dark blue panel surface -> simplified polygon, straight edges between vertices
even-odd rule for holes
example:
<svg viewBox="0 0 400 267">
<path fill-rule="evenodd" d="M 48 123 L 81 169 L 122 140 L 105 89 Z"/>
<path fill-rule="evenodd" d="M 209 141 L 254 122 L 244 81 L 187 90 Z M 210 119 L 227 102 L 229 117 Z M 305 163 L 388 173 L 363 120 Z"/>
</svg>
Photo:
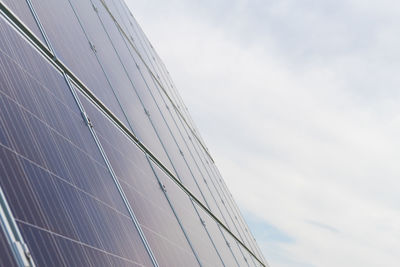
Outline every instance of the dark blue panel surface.
<svg viewBox="0 0 400 267">
<path fill-rule="evenodd" d="M 0 79 L 6 86 L 0 88 L 0 184 L 4 191 L 14 215 L 21 228 L 25 240 L 32 251 L 35 261 L 42 263 L 38 266 L 93 266 L 92 259 L 86 251 L 87 246 L 111 257 L 117 257 L 125 262 L 144 265 L 151 265 L 148 255 L 109 172 L 89 130 L 79 113 L 78 107 L 72 105 L 71 96 L 66 82 L 54 68 L 49 67 L 44 59 L 36 54 L 33 48 L 22 41 L 0 20 L 0 27 L 8 31 L 10 40 L 17 40 L 14 43 L 3 41 L 0 52 L 2 61 L 7 68 L 1 68 Z M 34 75 L 37 68 L 47 71 L 45 77 L 38 81 Z M 13 53 L 8 54 L 3 51 L 16 51 L 22 54 L 32 55 L 24 60 Z M 12 48 L 5 46 L 13 44 Z"/>
</svg>

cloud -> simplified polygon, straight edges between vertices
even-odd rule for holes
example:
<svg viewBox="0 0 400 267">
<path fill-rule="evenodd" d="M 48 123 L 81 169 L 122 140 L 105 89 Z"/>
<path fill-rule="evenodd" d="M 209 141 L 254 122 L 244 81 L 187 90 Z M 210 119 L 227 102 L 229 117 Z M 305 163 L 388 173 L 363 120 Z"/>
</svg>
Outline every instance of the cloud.
<svg viewBox="0 0 400 267">
<path fill-rule="evenodd" d="M 318 222 L 311 220 L 306 220 L 306 222 L 310 224 L 321 228 L 322 229 L 327 230 L 333 233 L 337 233 L 340 232 L 336 228 L 326 224 Z"/>
<path fill-rule="evenodd" d="M 399 181 L 400 171 L 400 105 L 398 65 L 400 58 L 400 33 L 399 4 L 394 1 L 318 1 L 305 0 L 239 1 L 141 1 L 129 0 L 132 11 L 164 61 L 172 76 L 236 200 L 245 211 L 248 221 L 257 216 L 257 225 L 278 230 L 294 242 L 275 242 L 270 234 L 256 236 L 271 266 L 397 266 L 400 243 Z"/>
</svg>

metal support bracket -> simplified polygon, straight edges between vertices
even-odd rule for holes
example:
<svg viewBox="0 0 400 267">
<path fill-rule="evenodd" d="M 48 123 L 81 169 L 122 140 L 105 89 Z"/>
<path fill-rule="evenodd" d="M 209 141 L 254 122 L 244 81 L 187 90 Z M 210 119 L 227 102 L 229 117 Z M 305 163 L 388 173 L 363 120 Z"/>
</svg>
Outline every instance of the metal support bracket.
<svg viewBox="0 0 400 267">
<path fill-rule="evenodd" d="M 165 193 L 167 192 L 166 186 L 160 182 L 159 181 L 159 185 L 162 191 Z"/>
<path fill-rule="evenodd" d="M 87 126 L 90 126 L 88 127 L 93 128 L 93 124 L 88 116 L 86 112 L 82 111 L 84 112 L 81 112 L 81 114 Z"/>
<path fill-rule="evenodd" d="M 91 50 L 95 53 L 97 53 L 97 51 L 95 46 L 90 40 L 89 43 Z"/>
<path fill-rule="evenodd" d="M 98 13 L 98 9 L 97 8 L 93 3 L 92 6 L 95 12 Z"/>
<path fill-rule="evenodd" d="M 15 259 L 19 267 L 34 267 L 35 265 L 34 261 L 28 248 L 24 241 L 17 224 L 12 213 L 1 187 L 0 188 L 0 225 L 3 230 L 7 240 L 13 253 Z"/>
</svg>

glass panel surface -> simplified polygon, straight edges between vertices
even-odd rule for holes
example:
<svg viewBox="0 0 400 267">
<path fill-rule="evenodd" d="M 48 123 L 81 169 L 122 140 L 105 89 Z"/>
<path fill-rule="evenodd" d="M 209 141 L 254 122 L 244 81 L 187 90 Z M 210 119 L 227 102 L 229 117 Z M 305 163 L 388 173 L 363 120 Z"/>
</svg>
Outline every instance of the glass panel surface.
<svg viewBox="0 0 400 267">
<path fill-rule="evenodd" d="M 150 69 L 154 76 L 160 84 L 169 95 L 174 101 L 175 105 L 179 107 L 183 105 L 178 100 L 179 95 L 174 92 L 172 88 L 172 83 L 168 79 L 165 74 L 163 66 L 159 57 L 153 48 L 148 39 L 137 22 L 133 17 L 129 17 L 139 42 L 143 48 L 142 55 L 145 59 Z"/>
<path fill-rule="evenodd" d="M 129 39 L 130 41 L 134 43 L 135 47 L 137 46 L 136 41 L 137 43 L 136 36 L 134 39 L 134 34 L 133 27 L 128 17 L 129 11 L 126 10 L 126 7 L 123 7 L 120 0 L 108 0 L 104 1 L 107 7 L 112 14 L 113 16 L 116 20 L 118 24 L 122 29 L 125 34 Z"/>
<path fill-rule="evenodd" d="M 203 223 L 196 210 L 194 204 L 186 193 L 162 171 L 159 167 L 152 163 L 152 167 L 155 173 L 165 188 L 167 196 L 187 234 L 189 239 L 203 266 L 222 266 L 222 262 L 217 253 L 212 240 L 208 234 Z"/>
<path fill-rule="evenodd" d="M 141 57 L 150 69 L 154 75 L 162 84 L 169 94 L 171 98 L 175 100 L 175 105 L 179 107 L 184 106 L 179 98 L 178 101 L 179 96 L 175 90 L 171 89 L 172 85 L 171 81 L 167 78 L 163 69 L 163 64 L 154 50 L 152 46 L 138 24 L 129 11 L 129 10 L 124 2 L 119 0 L 113 0 L 115 7 L 112 11 L 119 16 L 116 16 L 117 20 L 134 45 Z M 113 5 L 108 0 L 107 3 L 108 7 Z M 183 112 L 187 110 L 182 109 Z M 187 122 L 189 120 L 186 118 Z"/>
<path fill-rule="evenodd" d="M 52 45 L 56 52 L 58 58 L 66 64 L 74 73 L 119 119 L 127 125 L 128 124 L 119 104 L 99 62 L 95 51 L 97 51 L 96 45 L 91 41 L 87 35 L 88 28 L 83 29 L 69 1 L 70 0 L 32 0 L 34 6 Z M 85 9 L 87 1 L 81 1 L 81 5 L 76 9 L 86 13 L 86 17 L 94 13 L 93 7 L 89 10 Z M 101 29 L 98 24 L 97 29 Z"/>
<path fill-rule="evenodd" d="M 147 159 L 145 154 L 138 148 L 136 144 L 123 133 L 110 121 L 93 105 L 84 98 L 81 97 L 85 109 L 94 124 L 94 128 L 98 134 L 99 139 L 132 208 L 159 263 L 166 266 L 194 266 L 198 265 L 194 255 L 162 190 Z"/>
<path fill-rule="evenodd" d="M 121 26 L 126 34 L 134 44 L 136 49 L 148 67 L 154 72 L 154 67 L 151 62 L 146 50 L 142 42 L 142 36 L 139 36 L 136 30 L 136 22 L 133 18 L 128 8 L 124 2 L 119 0 L 110 0 L 114 2 L 115 9 L 118 13 L 118 21 Z"/>
<path fill-rule="evenodd" d="M 7 7 L 15 14 L 16 14 L 19 19 L 44 43 L 42 44 L 46 44 L 42 34 L 38 26 L 26 1 L 27 0 L 2 0 Z"/>
<path fill-rule="evenodd" d="M 207 157 L 201 147 L 200 148 L 196 139 L 193 143 L 195 151 L 202 153 L 204 155 L 199 155 L 198 160 L 200 160 L 205 168 L 203 169 L 207 172 L 207 176 L 210 180 L 218 195 L 221 200 L 222 205 L 221 206 L 225 210 L 224 214 L 228 214 L 230 223 L 232 225 L 234 225 L 233 231 L 238 238 L 239 238 L 257 255 L 258 251 L 254 248 L 253 239 L 244 229 L 240 220 L 241 217 L 233 207 L 232 200 L 227 196 L 231 197 L 231 194 L 224 188 L 220 184 L 222 180 L 220 177 L 216 177 L 213 169 L 214 165 L 211 168 L 209 159 L 204 159 Z"/>
<path fill-rule="evenodd" d="M 144 83 L 139 70 L 132 56 L 128 45 L 108 13 L 100 2 L 93 0 L 92 3 L 96 6 L 98 17 L 93 17 L 91 21 L 88 16 L 83 20 L 87 20 L 87 28 L 94 30 L 98 28 L 102 31 L 95 32 L 92 37 L 95 43 L 99 43 L 97 53 L 100 61 L 118 97 L 120 103 L 136 136 L 142 142 L 173 172 L 174 170 L 160 141 L 151 122 L 153 116 L 147 116 L 143 100 L 137 93 L 138 88 L 145 88 L 146 84 Z"/>
<path fill-rule="evenodd" d="M 172 107 L 167 104 L 166 100 L 162 98 L 164 95 L 160 90 L 158 85 L 156 86 L 150 87 L 152 94 L 167 123 L 173 134 L 174 138 L 183 154 L 184 159 L 191 172 L 193 178 L 200 189 L 206 201 L 203 201 L 203 204 L 207 205 L 216 216 L 222 220 L 223 218 L 215 199 L 216 193 L 214 192 L 210 182 L 205 172 L 200 169 L 203 165 L 198 158 L 198 155 L 193 146 L 188 138 L 186 131 L 181 124 L 182 122 L 180 117 L 177 117 L 176 112 L 172 110 Z"/>
<path fill-rule="evenodd" d="M 221 227 L 201 208 L 196 204 L 196 209 L 198 212 L 201 218 L 205 223 L 205 225 L 207 229 L 210 234 L 212 239 L 216 246 L 219 253 L 226 267 L 227 266 L 238 266 L 237 262 L 230 248 L 228 247 L 227 242 L 225 236 L 226 234 L 223 232 Z"/>
<path fill-rule="evenodd" d="M 202 179 L 198 179 L 200 184 L 204 188 L 202 191 L 206 196 L 206 200 L 214 214 L 222 221 L 223 221 L 230 230 L 235 232 L 236 235 L 238 235 L 236 228 L 232 221 L 231 214 L 227 212 L 224 200 L 223 202 L 219 193 L 216 189 L 214 182 L 211 178 L 210 174 L 205 167 L 205 164 L 199 154 L 199 148 L 194 145 L 196 140 L 192 137 L 188 138 L 190 133 L 187 129 L 187 126 L 183 125 L 181 119 L 177 124 L 181 131 L 186 133 L 182 135 L 186 138 L 186 145 L 188 146 L 188 150 L 192 160 L 191 159 L 192 164 L 196 164 L 198 171 L 198 175 L 202 177 Z M 175 118 L 181 118 L 175 116 Z M 200 166 L 202 167 L 200 170 Z M 203 170 L 203 172 L 200 171 Z"/>
<path fill-rule="evenodd" d="M 157 126 L 158 132 L 165 132 L 162 135 L 166 143 L 172 143 L 172 146 L 167 147 L 169 154 L 173 159 L 174 165 L 178 171 L 179 177 L 182 181 L 204 204 L 209 206 L 214 212 L 218 212 L 214 204 L 214 202 L 210 197 L 207 186 L 203 183 L 204 179 L 199 171 L 198 166 L 195 165 L 192 159 L 192 151 L 187 146 L 186 141 L 182 137 L 182 133 L 177 126 L 176 119 L 172 116 L 171 107 L 161 98 L 159 86 L 155 83 L 153 78 L 148 75 L 143 75 L 150 81 L 146 89 L 142 92 L 143 98 L 148 100 L 144 103 L 152 106 L 151 110 L 155 115 L 162 114 L 154 121 Z M 172 141 L 169 137 L 171 135 L 174 137 Z M 203 200 L 206 196 L 207 203 Z"/>
<path fill-rule="evenodd" d="M 171 159 L 173 166 L 182 182 L 184 184 L 197 196 L 201 198 L 201 194 L 197 185 L 193 178 L 191 171 L 188 167 L 181 153 L 181 148 L 177 144 L 176 140 L 177 136 L 172 136 L 169 126 L 166 124 L 164 116 L 161 112 L 153 98 L 153 97 L 148 88 L 154 86 L 154 83 L 147 70 L 146 71 L 139 61 L 138 63 L 142 74 L 146 82 L 146 83 L 136 87 L 137 91 L 150 115 L 151 120 L 156 129 L 158 135 L 161 139 L 167 153 Z"/>
<path fill-rule="evenodd" d="M 235 256 L 236 259 L 239 264 L 239 266 L 249 266 L 248 260 L 247 259 L 243 254 L 242 250 L 243 250 L 237 242 L 230 234 L 225 232 L 225 237 L 228 243 L 230 248 Z"/>
<path fill-rule="evenodd" d="M 164 81 L 163 75 L 158 68 L 162 64 L 158 61 L 158 57 L 150 44 L 135 20 L 131 15 L 124 2 L 118 1 L 111 2 L 107 0 L 106 4 L 110 11 L 114 13 L 114 17 L 127 35 L 135 36 L 129 39 L 135 41 L 136 47 L 144 60 L 163 84 L 165 88 L 169 83 Z M 97 48 L 105 43 L 94 40 L 101 37 L 98 32 L 97 34 L 90 36 L 90 25 L 95 25 L 95 23 L 85 24 L 85 19 L 89 18 L 93 12 L 91 12 L 92 7 L 84 8 L 84 6 L 89 2 L 73 1 L 76 12 L 81 14 L 80 19 L 84 25 L 85 29 L 91 40 L 98 44 Z M 100 14 L 101 14 L 103 7 L 98 1 L 91 1 L 96 7 Z M 186 116 L 186 121 L 190 122 L 191 121 L 187 114 L 185 115 L 188 109 L 184 108 L 180 111 Z M 108 64 L 111 62 L 106 61 L 102 61 L 101 64 L 105 68 L 104 62 Z M 179 95 L 174 90 L 173 92 L 179 99 Z M 119 101 L 123 102 L 124 98 L 119 97 Z M 114 42 L 114 46 L 118 46 L 118 42 Z M 115 63 L 110 65 L 118 67 Z M 94 27 L 97 30 L 101 27 Z M 112 81 L 112 76 L 108 78 Z M 115 92 L 117 89 L 113 85 Z M 116 50 L 119 52 L 122 50 L 118 49 Z M 180 106 L 184 106 L 181 102 Z M 108 29 L 108 33 L 110 34 L 109 28 Z M 112 51 L 107 49 L 108 52 Z M 107 28 L 107 23 L 105 23 L 105 24 Z M 113 37 L 112 40 L 116 40 Z M 81 11 L 86 10 L 88 11 Z"/>
<path fill-rule="evenodd" d="M 89 130 L 83 120 L 77 107 L 71 106 L 71 96 L 65 80 L 53 67 L 44 67 L 47 63 L 31 46 L 17 38 L 21 38 L 0 20 L 0 28 L 7 33 L 2 40 L 0 51 L 3 66 L 0 70 L 0 81 L 4 81 L 5 86 L 0 87 L 0 184 L 4 191 L 14 215 L 23 232 L 24 238 L 31 250 L 35 261 L 44 263 L 38 266 L 94 266 L 84 247 L 90 247 L 106 255 L 112 255 L 126 261 L 144 265 L 151 265 L 148 255 L 109 172 Z M 42 78 L 35 76 L 37 69 L 43 70 L 46 77 Z M 24 60 L 14 51 L 32 55 Z"/>
<path fill-rule="evenodd" d="M 112 22 L 107 12 L 103 11 L 103 6 L 99 6 L 98 12 L 113 45 L 116 50 L 120 61 L 124 65 L 124 70 L 128 75 L 135 90 L 128 90 L 133 88 L 127 88 L 120 93 L 126 95 L 122 98 L 130 101 L 127 105 L 123 105 L 130 109 L 140 107 L 140 103 L 143 104 L 150 116 L 150 120 L 156 128 L 158 136 L 160 137 L 165 148 L 174 165 L 174 169 L 178 171 L 179 176 L 183 179 L 187 179 L 186 183 L 195 194 L 199 195 L 197 187 L 191 178 L 191 174 L 180 154 L 179 149 L 175 144 L 175 142 L 165 124 L 164 119 L 154 102 L 151 95 L 148 91 L 148 87 L 154 85 L 150 75 L 146 76 L 147 72 L 146 68 L 137 56 L 128 42 L 122 37 L 121 33 L 117 31 L 113 21 Z M 137 123 L 137 119 L 134 128 L 140 139 L 144 136 L 146 137 L 145 144 L 153 143 L 158 138 L 151 138 L 151 141 L 147 141 L 151 135 L 152 130 L 145 126 L 149 124 Z M 135 112 L 131 113 L 125 109 L 129 118 L 136 117 L 142 113 Z M 131 94 L 135 91 L 140 95 L 140 102 L 133 103 L 137 97 Z M 164 164 L 170 160 L 161 158 Z M 117 73 L 122 73 L 123 71 L 117 71 Z M 163 153 L 155 153 L 158 155 Z M 139 70 L 137 66 L 139 64 Z"/>
</svg>

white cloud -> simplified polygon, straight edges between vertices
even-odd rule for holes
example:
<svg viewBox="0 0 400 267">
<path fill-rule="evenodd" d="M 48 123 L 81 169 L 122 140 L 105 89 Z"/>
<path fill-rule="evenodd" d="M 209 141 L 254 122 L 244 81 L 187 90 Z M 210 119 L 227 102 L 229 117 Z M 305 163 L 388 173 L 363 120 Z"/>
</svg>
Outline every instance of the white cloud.
<svg viewBox="0 0 400 267">
<path fill-rule="evenodd" d="M 272 266 L 398 266 L 400 250 L 400 214 L 399 210 L 400 142 L 398 137 L 400 133 L 399 76 L 397 72 L 400 57 L 399 4 L 394 1 L 262 1 L 142 1 L 128 0 L 134 14 L 166 64 L 234 196 L 241 206 L 279 228 L 292 238 L 294 242 L 277 244 L 268 240 L 259 240 Z"/>
</svg>

